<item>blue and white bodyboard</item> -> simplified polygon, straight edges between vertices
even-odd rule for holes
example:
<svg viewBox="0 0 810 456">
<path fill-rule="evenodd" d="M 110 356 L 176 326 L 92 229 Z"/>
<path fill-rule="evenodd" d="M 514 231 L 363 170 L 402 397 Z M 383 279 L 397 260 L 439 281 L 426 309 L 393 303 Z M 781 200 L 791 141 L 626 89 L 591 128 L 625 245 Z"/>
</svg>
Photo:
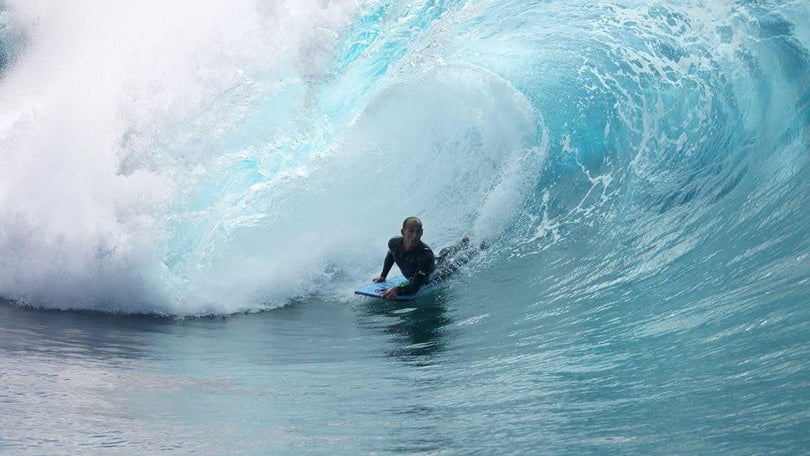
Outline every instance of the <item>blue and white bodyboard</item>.
<svg viewBox="0 0 810 456">
<path fill-rule="evenodd" d="M 355 290 L 355 294 L 357 294 L 382 299 L 382 293 L 387 289 L 396 286 L 402 285 L 408 281 L 404 276 L 396 276 L 387 279 L 386 281 L 377 283 L 375 282 L 370 282 L 362 285 Z M 436 285 L 432 283 L 427 283 L 420 287 L 418 291 L 414 294 L 408 295 L 398 295 L 396 300 L 401 301 L 411 300 L 422 296 L 430 292 Z"/>
</svg>

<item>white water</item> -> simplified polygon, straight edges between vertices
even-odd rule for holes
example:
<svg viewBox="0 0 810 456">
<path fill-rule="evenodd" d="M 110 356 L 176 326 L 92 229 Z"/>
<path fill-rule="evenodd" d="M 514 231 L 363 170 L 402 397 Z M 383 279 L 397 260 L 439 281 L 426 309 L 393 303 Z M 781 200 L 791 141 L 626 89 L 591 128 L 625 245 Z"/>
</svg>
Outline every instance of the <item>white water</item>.
<svg viewBox="0 0 810 456">
<path fill-rule="evenodd" d="M 466 233 L 485 238 L 501 232 L 539 171 L 546 144 L 535 142 L 535 131 L 543 126 L 523 96 L 496 74 L 470 64 L 431 62 L 359 94 L 344 95 L 346 80 L 329 76 L 336 41 L 350 20 L 366 6 L 354 3 L 228 2 L 117 5 L 100 2 L 53 6 L 46 2 L 10 3 L 12 26 L 25 32 L 25 47 L 2 81 L 0 125 L 3 159 L 0 245 L 7 254 L 0 263 L 0 294 L 38 306 L 179 314 L 228 313 L 283 305 L 291 298 L 316 292 L 338 274 L 339 293 L 378 268 L 380 248 L 406 215 L 418 214 L 426 221 L 428 241 L 442 245 Z"/>
</svg>

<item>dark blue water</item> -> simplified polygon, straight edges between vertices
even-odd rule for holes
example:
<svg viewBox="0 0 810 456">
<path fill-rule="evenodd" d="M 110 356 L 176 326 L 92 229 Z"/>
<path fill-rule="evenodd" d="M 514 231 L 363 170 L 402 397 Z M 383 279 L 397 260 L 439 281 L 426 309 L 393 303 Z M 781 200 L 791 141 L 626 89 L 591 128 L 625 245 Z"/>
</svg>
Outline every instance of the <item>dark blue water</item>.
<svg viewBox="0 0 810 456">
<path fill-rule="evenodd" d="M 810 10 L 805 2 L 529 2 L 507 1 L 217 2 L 132 5 L 91 1 L 65 6 L 0 1 L 0 297 L 0 452 L 15 454 L 139 453 L 258 454 L 802 454 L 810 443 L 810 230 Z M 379 272 L 387 240 L 410 214 L 423 218 L 426 242 L 438 250 L 466 234 L 491 246 L 433 294 L 417 303 L 395 305 L 353 296 L 353 288 Z"/>
</svg>

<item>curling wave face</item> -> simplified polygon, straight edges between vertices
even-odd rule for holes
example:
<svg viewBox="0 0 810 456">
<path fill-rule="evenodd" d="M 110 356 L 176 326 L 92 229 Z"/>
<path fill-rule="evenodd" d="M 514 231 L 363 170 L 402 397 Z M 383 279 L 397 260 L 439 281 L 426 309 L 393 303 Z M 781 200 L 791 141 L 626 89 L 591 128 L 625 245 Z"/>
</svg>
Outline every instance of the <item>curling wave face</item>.
<svg viewBox="0 0 810 456">
<path fill-rule="evenodd" d="M 378 269 L 382 247 L 405 215 L 420 214 L 426 226 L 425 240 L 439 248 L 466 233 L 493 244 L 471 273 L 511 279 L 481 285 L 506 293 L 515 305 L 566 300 L 618 302 L 639 288 L 654 296 L 681 295 L 689 303 L 705 300 L 730 304 L 776 290 L 788 301 L 807 299 L 808 245 L 808 122 L 810 98 L 810 11 L 802 2 L 773 5 L 756 2 L 647 2 L 629 3 L 481 1 L 411 2 L 310 2 L 175 2 L 171 5 L 92 2 L 66 7 L 11 1 L 0 4 L 0 251 L 0 295 L 36 306 L 179 315 L 219 314 L 266 309 L 331 288 L 336 299 Z"/>
</svg>

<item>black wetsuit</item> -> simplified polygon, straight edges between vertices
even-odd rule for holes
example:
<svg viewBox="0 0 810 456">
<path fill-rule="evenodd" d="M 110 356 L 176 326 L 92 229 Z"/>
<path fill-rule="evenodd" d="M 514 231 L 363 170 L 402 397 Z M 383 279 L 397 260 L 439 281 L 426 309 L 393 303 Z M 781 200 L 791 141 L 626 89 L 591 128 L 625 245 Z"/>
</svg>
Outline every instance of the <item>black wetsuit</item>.
<svg viewBox="0 0 810 456">
<path fill-rule="evenodd" d="M 385 258 L 381 277 L 385 278 L 390 270 L 394 263 L 396 263 L 403 275 L 409 280 L 408 284 L 398 287 L 398 294 L 408 295 L 416 293 L 423 284 L 426 283 L 435 265 L 435 259 L 432 250 L 424 243 L 420 241 L 416 248 L 409 250 L 404 250 L 404 237 L 394 237 L 389 240 L 388 244 L 389 250 Z"/>
</svg>

